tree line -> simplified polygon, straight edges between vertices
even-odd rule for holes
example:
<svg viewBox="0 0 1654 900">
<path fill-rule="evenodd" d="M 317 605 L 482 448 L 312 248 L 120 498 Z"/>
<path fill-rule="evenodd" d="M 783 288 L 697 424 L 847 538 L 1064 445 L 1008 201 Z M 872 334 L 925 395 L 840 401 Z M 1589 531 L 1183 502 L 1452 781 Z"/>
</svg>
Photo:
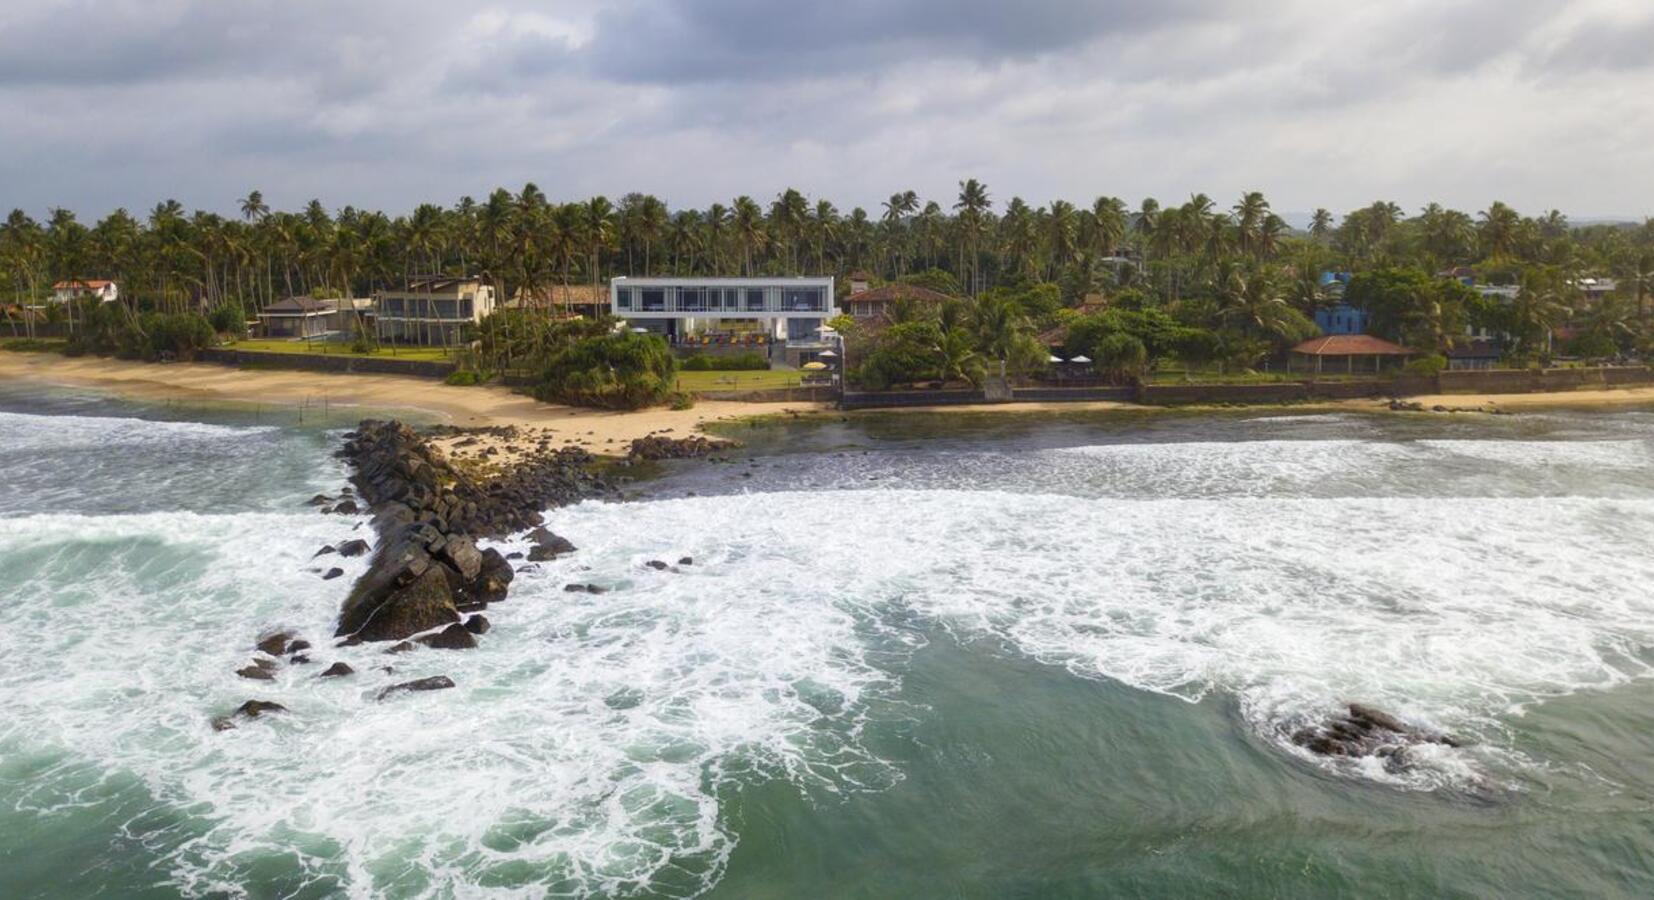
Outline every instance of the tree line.
<svg viewBox="0 0 1654 900">
<path fill-rule="evenodd" d="M 290 294 L 363 296 L 418 274 L 465 272 L 486 278 L 504 298 L 554 285 L 599 285 L 614 275 L 769 275 L 870 273 L 876 280 L 901 280 L 941 272 L 961 297 L 976 298 L 993 290 L 1024 298 L 1041 286 L 1055 286 L 1058 309 L 1022 309 L 1030 329 L 1053 328 L 1089 297 L 1106 296 L 1121 313 L 1168 316 L 1182 327 L 1205 329 L 1236 344 L 1257 341 L 1274 348 L 1303 330 L 1303 318 L 1333 299 L 1318 278 L 1322 272 L 1385 273 L 1389 300 L 1399 284 L 1414 293 L 1384 321 L 1395 337 L 1430 341 L 1440 350 L 1473 315 L 1508 336 L 1512 353 L 1533 351 L 1537 333 L 1593 315 L 1606 320 L 1596 331 L 1625 353 L 1645 341 L 1654 275 L 1654 224 L 1574 226 L 1557 210 L 1526 217 L 1501 201 L 1473 213 L 1431 204 L 1411 214 L 1391 202 L 1378 202 L 1339 217 L 1319 208 L 1301 230 L 1291 227 L 1257 191 L 1226 205 L 1200 193 L 1177 205 L 1100 196 L 1087 202 L 996 200 L 986 183 L 967 178 L 952 198 L 925 199 L 912 190 L 893 194 L 873 210 L 840 207 L 789 187 L 765 203 L 747 195 L 703 208 L 674 208 L 651 194 L 555 202 L 534 184 L 448 205 L 422 204 L 405 216 L 311 201 L 298 211 L 274 210 L 257 190 L 238 201 L 238 215 L 225 216 L 164 200 L 140 217 L 120 208 L 89 224 L 67 209 L 51 209 L 43 221 L 14 209 L 0 228 L 0 293 L 16 305 L 40 303 L 54 281 L 93 277 L 115 279 L 133 312 L 253 310 Z M 1525 306 L 1518 311 L 1477 309 L 1464 295 L 1437 296 L 1436 272 L 1470 266 L 1482 281 L 1520 286 Z M 1620 286 L 1607 316 L 1586 309 L 1576 285 L 1586 275 L 1615 276 Z"/>
</svg>

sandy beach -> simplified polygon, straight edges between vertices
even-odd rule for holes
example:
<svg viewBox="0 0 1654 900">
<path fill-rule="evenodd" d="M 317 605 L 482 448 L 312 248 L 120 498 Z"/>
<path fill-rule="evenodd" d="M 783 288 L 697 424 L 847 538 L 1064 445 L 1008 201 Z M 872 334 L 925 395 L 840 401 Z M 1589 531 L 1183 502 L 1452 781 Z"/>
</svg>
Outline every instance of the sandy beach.
<svg viewBox="0 0 1654 900">
<path fill-rule="evenodd" d="M 617 412 L 546 404 L 497 386 L 455 387 L 427 379 L 392 375 L 340 374 L 277 370 L 246 370 L 205 363 L 152 364 L 92 357 L 70 358 L 51 353 L 0 352 L 0 380 L 90 388 L 138 400 L 202 406 L 223 404 L 254 405 L 270 409 L 272 415 L 296 419 L 302 414 L 348 423 L 356 410 L 381 414 L 409 411 L 424 414 L 424 418 L 458 426 L 510 426 L 551 438 L 554 447 L 579 446 L 598 454 L 623 455 L 632 439 L 661 433 L 679 437 L 694 433 L 709 422 L 766 414 L 815 412 L 826 405 L 701 401 L 688 411 L 657 408 L 632 412 Z"/>
<path fill-rule="evenodd" d="M 152 364 L 91 357 L 67 358 L 56 354 L 0 352 L 0 379 L 90 388 L 140 400 L 188 405 L 241 404 L 268 408 L 274 417 L 322 416 L 345 423 L 358 413 L 420 413 L 426 419 L 464 427 L 514 426 L 536 439 L 547 437 L 552 447 L 579 446 L 602 455 L 623 455 L 633 439 L 654 434 L 689 436 L 712 422 L 762 415 L 823 413 L 832 408 L 827 404 L 702 400 L 689 410 L 657 408 L 632 412 L 606 411 L 547 404 L 498 386 L 456 387 L 425 379 L 404 376 L 240 369 L 205 363 Z M 1654 387 L 1548 393 L 1423 396 L 1408 398 L 1427 407 L 1526 409 L 1654 406 Z M 1120 402 L 984 404 L 926 408 L 930 413 L 1015 415 L 1161 409 Z M 1295 404 L 1295 410 L 1384 410 L 1387 401 L 1366 399 Z M 843 415 L 878 416 L 915 412 L 914 408 L 861 410 Z M 497 443 L 483 437 L 477 449 Z"/>
</svg>

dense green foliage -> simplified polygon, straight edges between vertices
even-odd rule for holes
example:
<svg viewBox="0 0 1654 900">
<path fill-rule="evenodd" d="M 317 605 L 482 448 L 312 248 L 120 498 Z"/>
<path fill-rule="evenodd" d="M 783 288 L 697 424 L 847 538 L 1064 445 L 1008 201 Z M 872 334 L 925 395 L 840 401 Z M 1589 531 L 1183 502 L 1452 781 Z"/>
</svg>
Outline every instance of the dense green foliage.
<svg viewBox="0 0 1654 900">
<path fill-rule="evenodd" d="M 186 360 L 194 358 L 197 352 L 215 345 L 218 336 L 209 320 L 200 314 L 183 312 L 172 313 L 150 312 L 135 314 L 121 304 L 89 304 L 81 309 L 78 327 L 66 343 L 64 352 L 69 355 L 95 354 L 150 361 L 172 358 Z"/>
<path fill-rule="evenodd" d="M 681 361 L 681 368 L 686 371 L 747 371 L 766 370 L 770 368 L 770 361 L 762 354 L 755 352 L 745 352 L 737 354 L 722 355 L 695 353 Z"/>
<path fill-rule="evenodd" d="M 645 193 L 557 202 L 533 184 L 443 206 L 423 202 L 405 216 L 311 202 L 298 211 L 274 210 L 256 190 L 239 202 L 239 216 L 189 211 L 170 199 L 137 216 L 118 209 L 91 225 L 58 208 L 42 222 L 17 209 L 0 226 L 0 298 L 22 305 L 44 303 L 54 279 L 115 278 L 127 313 L 213 311 L 215 327 L 233 333 L 231 308 L 250 312 L 286 294 L 362 296 L 419 272 L 482 272 L 502 299 L 555 284 L 599 285 L 612 275 L 870 274 L 874 281 L 920 284 L 949 296 L 1010 299 L 1033 334 L 1052 334 L 1070 353 L 1092 349 L 1109 333 L 1130 334 L 1144 345 L 1149 367 L 1174 358 L 1246 367 L 1266 363 L 1313 331 L 1308 317 L 1337 299 L 1319 280 L 1320 272 L 1354 272 L 1347 300 L 1370 305 L 1375 332 L 1425 351 L 1449 350 L 1471 327 L 1493 337 L 1511 359 L 1541 359 L 1565 349 L 1601 358 L 1642 351 L 1649 342 L 1654 273 L 1654 224 L 1573 226 L 1556 210 L 1530 218 L 1497 201 L 1475 214 L 1431 204 L 1411 215 L 1382 200 L 1339 217 L 1318 209 L 1305 230 L 1291 228 L 1256 191 L 1225 207 L 1201 193 L 1173 206 L 1148 198 L 1133 206 L 1109 196 L 1035 206 L 1016 196 L 998 203 L 986 184 L 968 178 L 953 197 L 926 201 L 910 190 L 894 194 L 870 213 L 786 189 L 766 203 L 745 195 L 701 209 L 675 209 Z M 537 361 L 563 340 L 543 309 L 509 318 L 487 350 L 510 368 Z M 1144 334 L 1141 322 L 1095 321 L 1069 336 L 1081 305 L 1099 298 L 1110 310 L 1162 313 L 1184 333 L 1176 341 Z M 988 370 L 1014 369 L 1005 347 L 990 353 L 976 336 L 954 339 L 955 358 L 969 346 Z M 1514 295 L 1489 299 L 1438 274 L 1456 268 L 1482 285 L 1511 285 Z M 1580 285 L 1590 277 L 1618 279 L 1612 304 L 1586 298 Z M 85 307 L 48 312 L 79 330 Z M 14 333 L 26 334 L 35 318 L 7 316 Z M 936 313 L 907 311 L 899 321 Z"/>
<path fill-rule="evenodd" d="M 658 336 L 621 330 L 610 334 L 576 339 L 550 352 L 533 389 L 534 396 L 544 401 L 616 409 L 636 409 L 665 402 L 672 396 L 677 361 L 664 339 Z"/>
</svg>

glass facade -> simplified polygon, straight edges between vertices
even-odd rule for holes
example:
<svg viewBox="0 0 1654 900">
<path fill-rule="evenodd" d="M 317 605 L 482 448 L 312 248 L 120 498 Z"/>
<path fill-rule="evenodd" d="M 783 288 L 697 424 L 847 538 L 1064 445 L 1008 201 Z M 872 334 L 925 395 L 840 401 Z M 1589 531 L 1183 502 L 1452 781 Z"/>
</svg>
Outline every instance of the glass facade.
<svg viewBox="0 0 1654 900">
<path fill-rule="evenodd" d="M 781 280 L 767 284 L 755 278 L 752 283 L 736 285 L 696 283 L 670 284 L 661 279 L 652 283 L 616 285 L 613 294 L 614 310 L 621 315 L 644 313 L 693 316 L 710 314 L 722 318 L 741 316 L 825 314 L 833 309 L 832 289 L 821 278 L 814 283 L 797 283 L 803 279 Z"/>
</svg>

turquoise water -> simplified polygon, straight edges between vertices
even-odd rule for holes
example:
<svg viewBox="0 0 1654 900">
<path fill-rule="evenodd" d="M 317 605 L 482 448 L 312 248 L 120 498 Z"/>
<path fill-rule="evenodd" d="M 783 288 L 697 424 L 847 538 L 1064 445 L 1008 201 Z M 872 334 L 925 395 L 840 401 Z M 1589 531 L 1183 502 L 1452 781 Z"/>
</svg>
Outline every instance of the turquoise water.
<svg viewBox="0 0 1654 900">
<path fill-rule="evenodd" d="M 219 412 L 206 423 L 81 395 L 0 395 L 0 594 L 13 610 L 0 634 L 0 865 L 7 897 L 628 896 L 794 897 L 1371 896 L 1645 896 L 1654 890 L 1654 715 L 1648 673 L 1654 638 L 1654 416 L 1641 412 L 1452 417 L 1242 415 L 951 420 L 913 415 L 743 430 L 752 459 L 670 467 L 626 504 L 586 504 L 552 516 L 582 552 L 521 575 L 477 651 L 396 655 L 322 642 L 349 580 L 321 581 L 314 549 L 363 533 L 359 521 L 314 513 L 302 501 L 343 483 L 333 432 Z M 1473 743 L 1422 755 L 1411 772 L 1307 758 L 1286 737 L 1347 701 L 1370 702 Z M 235 678 L 260 630 L 293 627 L 324 649 L 263 685 Z M 249 697 L 280 701 L 293 712 L 215 734 L 208 723 Z M 440 673 L 458 689 L 376 703 L 380 686 Z M 315 681 L 314 670 L 340 658 L 363 673 L 348 681 Z M 659 573 L 641 563 L 689 555 L 694 565 Z M 573 579 L 611 586 L 603 596 L 562 592 Z"/>
</svg>

